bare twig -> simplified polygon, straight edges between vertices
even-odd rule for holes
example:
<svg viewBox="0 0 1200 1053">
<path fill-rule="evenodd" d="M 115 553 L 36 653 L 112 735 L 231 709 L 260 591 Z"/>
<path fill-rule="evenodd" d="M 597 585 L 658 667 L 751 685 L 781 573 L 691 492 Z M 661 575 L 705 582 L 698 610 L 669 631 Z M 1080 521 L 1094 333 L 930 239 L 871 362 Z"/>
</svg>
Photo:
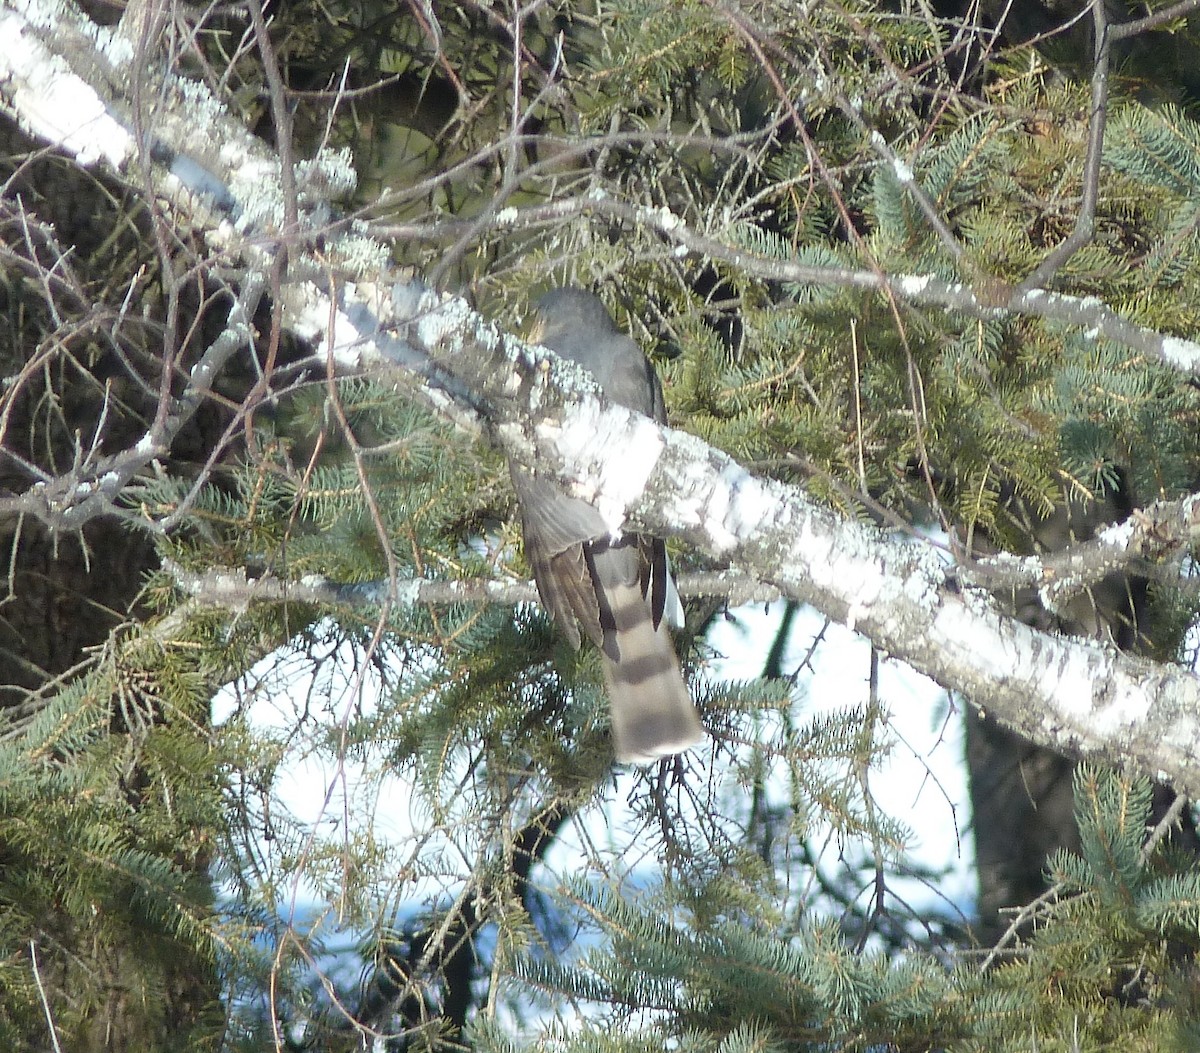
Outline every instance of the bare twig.
<svg viewBox="0 0 1200 1053">
<path fill-rule="evenodd" d="M 1094 0 L 1091 4 L 1094 39 L 1094 69 L 1091 82 L 1091 101 L 1086 152 L 1084 162 L 1082 198 L 1072 233 L 1054 248 L 1030 275 L 1017 286 L 1017 294 L 1024 294 L 1043 287 L 1077 252 L 1091 241 L 1095 231 L 1095 215 L 1099 192 L 1101 165 L 1107 114 L 1108 88 L 1111 43 L 1105 1 Z"/>
<path fill-rule="evenodd" d="M 61 1053 L 61 1049 L 56 1028 L 41 977 L 37 957 L 36 941 L 30 940 L 29 945 L 32 969 L 40 1001 L 47 1021 L 51 1042 L 55 1053 Z"/>
</svg>

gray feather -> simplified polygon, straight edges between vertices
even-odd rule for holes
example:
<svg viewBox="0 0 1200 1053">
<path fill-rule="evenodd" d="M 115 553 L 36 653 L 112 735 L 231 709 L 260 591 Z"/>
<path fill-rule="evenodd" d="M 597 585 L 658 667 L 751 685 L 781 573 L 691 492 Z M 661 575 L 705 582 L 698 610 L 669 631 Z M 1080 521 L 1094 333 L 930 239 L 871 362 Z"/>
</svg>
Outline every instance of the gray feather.
<svg viewBox="0 0 1200 1053">
<path fill-rule="evenodd" d="M 662 540 L 630 534 L 612 542 L 601 517 L 590 505 L 564 494 L 552 481 L 539 480 L 513 465 L 511 472 L 521 512 L 525 551 L 544 605 L 572 647 L 581 646 L 581 630 L 599 648 L 611 707 L 614 747 L 618 761 L 644 763 L 685 750 L 702 739 L 704 732 L 684 681 L 663 616 L 672 599 L 678 604 Z M 665 406 L 656 373 L 636 343 L 620 332 L 599 299 L 579 289 L 565 288 L 546 293 L 537 305 L 543 323 L 537 341 L 591 372 L 609 399 L 665 423 Z"/>
</svg>

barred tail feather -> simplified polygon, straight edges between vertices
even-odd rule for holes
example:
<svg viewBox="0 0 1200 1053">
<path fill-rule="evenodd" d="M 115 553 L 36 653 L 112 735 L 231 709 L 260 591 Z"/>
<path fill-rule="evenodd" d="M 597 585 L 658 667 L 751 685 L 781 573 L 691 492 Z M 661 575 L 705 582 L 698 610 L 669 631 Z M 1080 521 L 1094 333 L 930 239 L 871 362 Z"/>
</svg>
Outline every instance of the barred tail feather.
<svg viewBox="0 0 1200 1053">
<path fill-rule="evenodd" d="M 636 585 L 606 589 L 614 624 L 607 632 L 602 662 L 611 708 L 612 733 L 616 758 L 621 763 L 647 763 L 684 751 L 702 740 L 705 734 L 681 673 L 672 642 L 664 624 L 655 629 L 649 605 Z"/>
</svg>

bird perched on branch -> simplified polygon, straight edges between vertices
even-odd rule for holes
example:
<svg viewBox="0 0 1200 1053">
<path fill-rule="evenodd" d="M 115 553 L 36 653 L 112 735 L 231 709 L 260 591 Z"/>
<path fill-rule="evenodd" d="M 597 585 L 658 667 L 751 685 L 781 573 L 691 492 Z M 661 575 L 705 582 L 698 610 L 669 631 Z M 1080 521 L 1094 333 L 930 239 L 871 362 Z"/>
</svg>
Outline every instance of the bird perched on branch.
<svg viewBox="0 0 1200 1053">
<path fill-rule="evenodd" d="M 526 558 L 532 569 L 542 602 L 567 640 L 578 650 L 584 634 L 601 650 L 604 676 L 610 701 L 614 749 L 619 762 L 647 763 L 682 751 L 702 740 L 704 732 L 682 676 L 666 623 L 679 602 L 670 578 L 663 540 L 630 534 L 612 538 L 600 514 L 586 502 L 567 496 L 555 482 L 539 479 L 509 464 L 520 507 Z M 610 400 L 664 424 L 665 410 L 661 387 L 652 365 L 635 342 L 619 330 L 599 298 L 577 287 L 551 290 L 536 303 L 540 321 L 532 339 L 589 371 Z"/>
</svg>

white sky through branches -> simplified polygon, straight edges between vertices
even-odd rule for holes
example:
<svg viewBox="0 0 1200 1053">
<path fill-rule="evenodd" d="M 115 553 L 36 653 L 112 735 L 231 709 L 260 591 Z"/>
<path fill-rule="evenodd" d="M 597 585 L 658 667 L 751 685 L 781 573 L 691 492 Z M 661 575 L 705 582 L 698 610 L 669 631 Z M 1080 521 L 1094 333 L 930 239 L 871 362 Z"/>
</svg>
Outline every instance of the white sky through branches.
<svg viewBox="0 0 1200 1053">
<path fill-rule="evenodd" d="M 255 729 L 291 746 L 277 773 L 272 807 L 277 821 L 288 815 L 297 823 L 293 833 L 311 832 L 315 840 L 350 839 L 369 828 L 377 841 L 402 846 L 427 822 L 408 779 L 387 770 L 383 749 L 334 759 L 328 751 L 302 748 L 314 727 L 305 720 L 316 715 L 326 726 L 349 713 L 368 715 L 374 710 L 379 684 L 370 675 L 355 683 L 356 664 L 350 656 L 330 664 L 342 670 L 315 688 L 309 666 L 291 663 L 282 651 L 261 663 L 251 676 L 259 689 L 251 697 L 241 688 L 245 716 Z M 957 909 L 970 914 L 975 895 L 960 711 L 950 708 L 945 691 L 903 664 L 885 659 L 880 661 L 879 696 L 886 712 L 884 735 L 891 751 L 867 776 L 876 808 L 911 831 L 906 860 L 912 867 L 942 876 L 933 880 L 899 877 L 889 865 L 888 890 L 913 910 L 952 916 Z M 865 706 L 869 699 L 870 647 L 862 637 L 806 608 L 797 615 L 783 663 L 784 672 L 795 675 L 793 719 L 798 726 L 816 717 Z M 584 872 L 585 843 L 626 849 L 622 863 L 638 883 L 653 880 L 654 863 L 629 834 L 628 799 L 639 775 L 621 771 L 603 806 L 590 808 L 581 823 L 566 826 L 546 860 L 548 871 L 562 875 Z M 752 679 L 761 674 L 765 649 L 775 637 L 783 606 L 741 608 L 711 628 L 706 641 L 718 655 L 705 672 L 709 680 Z M 869 865 L 860 842 L 837 838 L 835 831 L 814 826 L 810 837 L 830 880 L 838 870 Z M 281 901 L 300 918 L 322 902 L 321 880 L 282 876 L 286 886 Z M 414 909 L 454 894 L 461 884 L 447 875 L 410 882 L 403 897 Z M 236 709 L 235 691 L 227 688 L 214 702 L 214 722 L 225 722 Z M 426 851 L 447 847 L 438 836 L 424 842 Z M 263 842 L 259 856 L 269 858 L 273 846 Z"/>
</svg>

